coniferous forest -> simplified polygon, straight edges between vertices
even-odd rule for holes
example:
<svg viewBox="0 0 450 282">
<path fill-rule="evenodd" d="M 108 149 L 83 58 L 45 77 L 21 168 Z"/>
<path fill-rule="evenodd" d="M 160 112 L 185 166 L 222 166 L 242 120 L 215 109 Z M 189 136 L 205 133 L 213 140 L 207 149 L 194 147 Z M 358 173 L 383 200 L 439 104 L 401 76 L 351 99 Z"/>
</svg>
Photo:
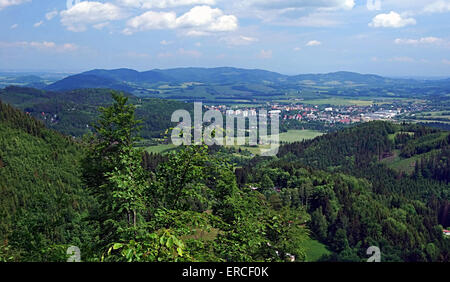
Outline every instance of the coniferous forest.
<svg viewBox="0 0 450 282">
<path fill-rule="evenodd" d="M 32 261 L 67 261 L 67 247 L 76 246 L 81 250 L 81 260 L 88 262 L 249 262 L 318 261 L 361 262 L 367 260 L 366 250 L 373 245 L 381 248 L 383 261 L 432 262 L 449 262 L 450 241 L 442 232 L 450 225 L 449 206 L 449 150 L 450 136 L 448 132 L 419 125 L 370 122 L 324 135 L 311 140 L 283 145 L 276 157 L 255 157 L 243 160 L 238 165 L 222 155 L 221 149 L 204 145 L 181 147 L 164 155 L 146 153 L 138 146 L 141 134 L 148 124 L 142 120 L 134 99 L 114 91 L 106 106 L 96 106 L 94 130 L 77 138 L 56 131 L 27 113 L 1 101 L 0 110 L 0 261 L 9 262 Z M 386 162 L 395 155 L 415 159 L 413 172 L 409 174 L 390 168 Z M 311 241 L 323 246 L 328 250 L 313 260 L 310 249 Z"/>
</svg>

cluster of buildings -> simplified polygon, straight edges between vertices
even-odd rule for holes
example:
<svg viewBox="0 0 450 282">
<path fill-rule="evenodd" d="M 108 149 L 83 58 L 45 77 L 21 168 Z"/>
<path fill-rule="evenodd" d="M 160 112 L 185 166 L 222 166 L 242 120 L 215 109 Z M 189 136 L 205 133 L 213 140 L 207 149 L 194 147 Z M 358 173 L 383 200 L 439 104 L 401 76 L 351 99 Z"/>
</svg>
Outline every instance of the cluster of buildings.
<svg viewBox="0 0 450 282">
<path fill-rule="evenodd" d="M 243 107 L 237 109 L 223 105 L 217 106 L 205 106 L 209 109 L 213 109 L 221 111 L 224 114 L 228 116 L 239 116 L 246 117 L 257 116 L 262 110 L 266 110 L 269 116 L 278 115 L 282 120 L 315 121 L 333 124 L 337 123 L 348 124 L 363 122 L 367 122 L 375 120 L 392 120 L 398 115 L 402 113 L 409 112 L 409 109 L 402 107 L 395 107 L 394 105 L 384 106 L 386 107 L 372 105 L 368 106 L 339 106 L 335 107 L 315 106 L 300 104 L 285 105 L 281 104 L 272 104 L 274 105 L 258 108 L 249 108 Z"/>
</svg>

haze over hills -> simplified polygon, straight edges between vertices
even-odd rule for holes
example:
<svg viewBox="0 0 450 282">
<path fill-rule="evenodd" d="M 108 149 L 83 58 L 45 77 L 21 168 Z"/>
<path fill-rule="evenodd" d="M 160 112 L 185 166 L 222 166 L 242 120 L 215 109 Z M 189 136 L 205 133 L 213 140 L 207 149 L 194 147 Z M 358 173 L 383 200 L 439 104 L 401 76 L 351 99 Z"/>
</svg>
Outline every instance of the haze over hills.
<svg viewBox="0 0 450 282">
<path fill-rule="evenodd" d="M 268 102 L 276 100 L 303 99 L 308 98 L 353 97 L 416 97 L 444 95 L 450 92 L 450 80 L 427 81 L 410 79 L 394 79 L 371 74 L 362 74 L 343 71 L 325 74 L 303 74 L 291 76 L 269 71 L 253 69 L 243 69 L 228 67 L 218 68 L 181 68 L 162 70 L 158 69 L 142 72 L 130 69 L 101 70 L 97 69 L 70 76 L 46 86 L 44 90 L 63 91 L 85 88 L 105 88 L 125 91 L 140 97 L 151 97 L 181 100 L 190 102 L 200 100 L 206 102 L 218 103 L 233 102 Z"/>
<path fill-rule="evenodd" d="M 381 76 L 368 74 L 362 74 L 351 72 L 337 72 L 325 74 L 303 74 L 291 76 L 269 71 L 254 69 L 255 70 L 227 67 L 222 67 L 218 68 L 181 68 L 162 70 L 158 69 L 142 72 L 129 69 L 102 70 L 98 69 L 85 72 L 74 76 L 70 76 L 47 87 L 48 90 L 66 90 L 77 86 L 73 83 L 80 83 L 79 85 L 89 84 L 89 79 L 96 77 L 100 80 L 96 83 L 92 82 L 92 86 L 98 87 L 104 83 L 99 79 L 111 79 L 106 84 L 110 83 L 114 80 L 118 84 L 134 84 L 173 83 L 180 83 L 195 82 L 209 84 L 250 83 L 273 84 L 284 84 L 301 83 L 305 81 L 311 81 L 317 83 L 335 82 L 346 83 L 362 83 L 366 84 L 373 83 L 388 83 L 394 81 L 393 79 L 385 78 Z M 406 80 L 396 79 L 397 82 Z"/>
<path fill-rule="evenodd" d="M 445 97 L 450 91 L 450 79 L 428 80 L 400 78 L 392 78 L 371 74 L 366 74 L 344 71 L 322 74 L 310 74 L 286 75 L 270 71 L 254 69 L 244 69 L 229 67 L 207 68 L 192 68 L 156 69 L 141 72 L 131 69 L 124 68 L 111 70 L 97 69 L 63 77 L 32 75 L 28 74 L 8 76 L 7 74 L 0 76 L 0 88 L 10 85 L 35 88 L 50 91 L 68 91 L 80 89 L 112 89 L 129 93 L 139 97 L 147 97 L 179 100 L 187 102 L 202 101 L 206 103 L 220 104 L 241 103 L 263 103 L 277 101 L 291 102 L 301 100 L 340 98 L 366 98 L 370 100 L 376 98 L 409 98 L 420 99 L 430 97 Z"/>
</svg>

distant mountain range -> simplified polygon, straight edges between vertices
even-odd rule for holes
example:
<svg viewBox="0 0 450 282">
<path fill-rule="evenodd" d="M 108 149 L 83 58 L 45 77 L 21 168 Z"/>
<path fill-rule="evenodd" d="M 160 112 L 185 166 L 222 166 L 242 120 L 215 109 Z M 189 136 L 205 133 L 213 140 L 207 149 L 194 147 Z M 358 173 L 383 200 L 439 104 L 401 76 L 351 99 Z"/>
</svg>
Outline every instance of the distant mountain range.
<svg viewBox="0 0 450 282">
<path fill-rule="evenodd" d="M 417 97 L 443 95 L 450 93 L 450 79 L 432 80 L 389 78 L 371 74 L 364 74 L 343 71 L 324 74 L 314 74 L 284 75 L 279 73 L 255 69 L 243 69 L 228 67 L 218 68 L 179 68 L 162 70 L 158 69 L 141 72 L 126 68 L 110 70 L 97 69 L 69 76 L 59 80 L 52 81 L 41 79 L 37 76 L 26 76 L 10 78 L 0 82 L 0 87 L 10 85 L 32 87 L 52 91 L 67 91 L 79 89 L 111 89 L 123 91 L 133 94 L 139 97 L 149 97 L 181 100 L 189 102 L 200 100 L 207 102 L 222 102 L 241 103 L 268 102 L 276 100 L 289 100 L 326 98 L 335 97 Z"/>
<path fill-rule="evenodd" d="M 358 83 L 369 84 L 377 83 L 386 84 L 394 80 L 375 75 L 367 75 L 349 72 L 340 72 L 325 74 L 309 74 L 290 76 L 263 70 L 252 70 L 224 67 L 221 68 L 182 68 L 162 70 L 157 69 L 143 72 L 140 72 L 130 69 L 102 70 L 98 69 L 71 76 L 50 85 L 45 89 L 50 90 L 71 90 L 79 88 L 112 88 L 122 90 L 127 90 L 141 86 L 148 86 L 159 83 L 180 84 L 192 82 L 207 84 L 270 84 L 278 84 L 282 85 L 287 84 L 317 83 L 342 84 L 354 84 Z"/>
</svg>

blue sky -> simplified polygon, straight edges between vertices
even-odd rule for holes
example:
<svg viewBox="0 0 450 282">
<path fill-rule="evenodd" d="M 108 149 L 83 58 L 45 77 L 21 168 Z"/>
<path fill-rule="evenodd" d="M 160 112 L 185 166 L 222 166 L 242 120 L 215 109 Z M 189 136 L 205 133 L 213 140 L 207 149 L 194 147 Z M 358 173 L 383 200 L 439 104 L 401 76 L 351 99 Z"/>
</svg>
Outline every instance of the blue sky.
<svg viewBox="0 0 450 282">
<path fill-rule="evenodd" d="M 228 66 L 248 68 L 260 68 L 288 74 L 333 72 L 343 70 L 394 76 L 450 76 L 450 0 L 278 0 L 111 0 L 107 1 L 23 0 L 0 0 L 0 70 L 27 71 L 53 71 L 78 72 L 96 68 L 116 68 L 125 67 L 140 70 L 191 66 L 206 67 Z"/>
</svg>

